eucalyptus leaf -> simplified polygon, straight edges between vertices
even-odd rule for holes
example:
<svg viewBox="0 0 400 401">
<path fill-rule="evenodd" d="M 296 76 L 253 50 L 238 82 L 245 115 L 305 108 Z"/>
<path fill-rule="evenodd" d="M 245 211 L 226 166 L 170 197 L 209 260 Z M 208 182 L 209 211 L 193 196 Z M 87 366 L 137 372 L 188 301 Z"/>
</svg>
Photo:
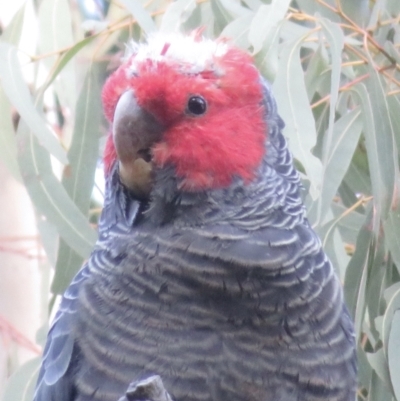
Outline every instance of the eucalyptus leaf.
<svg viewBox="0 0 400 401">
<path fill-rule="evenodd" d="M 160 28 L 160 32 L 178 32 L 181 25 L 189 18 L 196 7 L 196 0 L 177 0 L 169 5 L 164 15 Z"/>
<path fill-rule="evenodd" d="M 331 144 L 327 150 L 328 154 L 325 160 L 323 181 L 322 182 L 322 189 L 319 206 L 320 219 L 323 219 L 330 206 L 330 204 L 338 189 L 342 181 L 349 166 L 359 140 L 363 125 L 360 109 L 356 108 L 339 119 L 333 126 Z"/>
<path fill-rule="evenodd" d="M 378 222 L 381 217 L 386 218 L 393 199 L 393 194 L 395 178 L 397 174 L 393 170 L 395 163 L 393 152 L 395 154 L 394 144 L 390 145 L 391 140 L 388 138 L 391 134 L 382 131 L 382 122 L 379 117 L 378 113 L 375 109 L 376 107 L 380 108 L 374 98 L 376 96 L 381 97 L 376 93 L 372 93 L 368 91 L 364 84 L 359 84 L 356 88 L 362 107 L 362 114 L 364 121 L 364 130 L 368 155 L 368 161 L 374 199 L 376 210 L 374 225 L 375 230 L 379 229 Z"/>
<path fill-rule="evenodd" d="M 398 354 L 400 347 L 400 306 L 394 314 L 392 320 L 388 343 L 388 359 L 389 371 L 392 385 L 396 398 L 400 400 L 400 357 L 399 359 Z"/>
<path fill-rule="evenodd" d="M 384 353 L 382 348 L 380 349 L 374 353 L 367 353 L 367 358 L 370 364 L 377 374 L 382 381 L 390 388 L 391 388 L 391 384 L 390 375 L 387 363 L 386 362 Z"/>
<path fill-rule="evenodd" d="M 370 67 L 369 70 L 371 78 L 367 82 L 367 87 L 370 97 L 374 121 L 375 132 L 373 137 L 366 135 L 368 153 L 372 153 L 370 158 L 374 163 L 372 169 L 379 163 L 379 174 L 381 182 L 379 186 L 379 205 L 382 211 L 382 218 L 385 219 L 394 200 L 395 194 L 395 188 L 399 178 L 398 153 L 395 140 L 396 132 L 394 126 L 386 93 L 385 83 L 383 82 L 382 78 L 375 68 Z M 372 135 L 372 130 L 368 132 Z"/>
<path fill-rule="evenodd" d="M 95 171 L 98 157 L 99 139 L 102 110 L 100 99 L 100 88 L 98 84 L 98 76 L 96 68 L 92 67 L 89 71 L 87 75 L 77 103 L 77 113 L 72 143 L 68 153 L 70 164 L 64 171 L 62 183 L 71 199 L 79 209 L 83 215 L 88 216 L 92 190 L 94 183 Z M 60 243 L 57 260 L 55 276 L 52 283 L 52 292 L 58 294 L 62 294 L 74 276 L 81 266 L 84 258 L 63 240 Z"/>
<path fill-rule="evenodd" d="M 269 35 L 273 37 L 273 33 L 277 28 L 280 21 L 284 18 L 290 3 L 290 0 L 273 0 L 270 5 L 263 5 L 259 7 L 250 26 L 249 35 L 249 40 L 253 47 L 253 52 L 258 53 L 263 47 Z"/>
<path fill-rule="evenodd" d="M 14 16 L 11 22 L 5 29 L 1 36 L 2 41 L 9 43 L 13 45 L 18 46 L 20 39 L 22 31 L 25 16 L 26 4 L 25 2 L 17 12 Z"/>
<path fill-rule="evenodd" d="M 382 337 L 381 339 L 383 343 L 383 349 L 387 358 L 388 352 L 388 348 L 390 331 L 394 315 L 397 310 L 400 310 L 400 281 L 390 287 L 385 291 L 385 297 L 387 301 L 387 307 L 383 318 L 382 325 Z"/>
<path fill-rule="evenodd" d="M 339 90 L 341 69 L 342 53 L 344 45 L 344 34 L 338 24 L 333 23 L 327 19 L 322 18 L 319 21 L 327 41 L 329 45 L 329 49 L 331 57 L 331 72 L 330 102 L 329 125 L 325 140 L 325 149 L 323 153 L 323 157 L 324 169 L 326 166 L 326 159 L 329 157 L 328 152 L 333 142 L 333 126 L 335 118 L 335 113 Z"/>
<path fill-rule="evenodd" d="M 398 204 L 395 209 L 390 210 L 387 220 L 385 220 L 384 225 L 385 237 L 392 256 L 396 264 L 399 273 L 400 275 L 400 207 Z"/>
<path fill-rule="evenodd" d="M 17 56 L 17 49 L 11 45 L 0 42 L 0 58 L 2 61 L 0 64 L 0 77 L 2 86 L 4 91 L 13 105 L 43 146 L 58 159 L 61 163 L 66 164 L 68 160 L 65 152 L 58 141 L 36 109 L 31 97 L 28 87 L 25 82 L 21 72 Z"/>
<path fill-rule="evenodd" d="M 52 84 L 59 74 L 76 54 L 90 43 L 95 39 L 96 35 L 94 35 L 77 42 L 70 48 L 59 56 L 51 72 L 48 76 L 44 84 L 40 87 L 38 93 L 43 94 L 46 89 Z"/>
<path fill-rule="evenodd" d="M 56 294 L 62 295 L 70 283 L 77 272 L 81 267 L 83 263 L 84 258 L 75 251 L 61 238 L 58 250 L 57 258 L 57 262 L 55 266 L 56 272 L 51 285 L 51 293 Z"/>
<path fill-rule="evenodd" d="M 156 26 L 150 14 L 145 10 L 143 6 L 139 0 L 119 0 L 133 16 L 137 22 L 146 34 L 152 33 L 156 30 Z"/>
<path fill-rule="evenodd" d="M 44 0 L 40 3 L 39 14 L 39 43 L 41 52 L 45 54 L 52 54 L 69 47 L 74 44 L 70 6 L 68 0 Z M 70 63 L 61 71 L 55 84 L 55 91 L 62 106 L 74 110 L 76 94 L 76 80 L 74 64 Z M 57 59 L 56 55 L 43 58 L 43 62 L 50 71 Z"/>
<path fill-rule="evenodd" d="M 31 401 L 33 398 L 34 391 L 41 362 L 41 357 L 36 358 L 26 363 L 17 370 L 9 380 L 6 386 L 5 391 L 2 398 L 2 401 Z"/>
<path fill-rule="evenodd" d="M 96 240 L 96 233 L 90 226 L 87 220 L 70 198 L 62 185 L 53 174 L 50 160 L 50 156 L 44 148 L 39 145 L 36 138 L 25 123 L 21 121 L 18 131 L 19 142 L 22 150 L 19 155 L 20 170 L 29 194 L 34 204 L 40 212 L 51 222 L 56 226 L 59 233 L 71 247 L 84 257 L 88 256 Z"/>
<path fill-rule="evenodd" d="M 301 65 L 299 52 L 301 44 L 305 37 L 301 37 L 295 42 L 285 46 L 282 52 L 277 75 L 273 85 L 273 89 L 280 113 L 286 123 L 286 127 L 284 133 L 289 137 L 289 146 L 295 157 L 300 161 L 304 168 L 311 183 L 310 190 L 310 194 L 314 200 L 319 196 L 321 190 L 322 168 L 321 162 L 312 153 L 312 149 L 315 145 L 317 136 L 315 127 L 315 123 L 309 103 Z"/>
<path fill-rule="evenodd" d="M 221 37 L 231 38 L 236 45 L 244 49 L 248 48 L 250 44 L 248 38 L 249 26 L 253 16 L 251 13 L 246 15 L 238 18 L 234 20 L 225 27 L 221 33 Z"/>
<path fill-rule="evenodd" d="M 228 24 L 234 20 L 234 19 L 230 14 L 222 5 L 218 0 L 210 0 L 211 7 L 214 17 L 217 34 L 218 34 L 223 31 L 223 30 Z"/>
</svg>

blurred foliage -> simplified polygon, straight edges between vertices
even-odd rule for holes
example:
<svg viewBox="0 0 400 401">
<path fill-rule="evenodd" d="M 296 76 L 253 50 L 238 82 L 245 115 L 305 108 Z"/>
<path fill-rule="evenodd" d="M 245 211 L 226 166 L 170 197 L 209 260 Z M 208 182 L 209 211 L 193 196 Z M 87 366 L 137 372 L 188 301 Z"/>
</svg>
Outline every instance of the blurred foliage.
<svg viewBox="0 0 400 401">
<path fill-rule="evenodd" d="M 181 0 L 112 0 L 108 2 L 100 0 L 32 0 L 34 12 L 28 17 L 28 0 L 4 29 L 0 39 L 0 157 L 15 177 L 24 182 L 36 208 L 44 247 L 55 270 L 51 292 L 60 295 L 90 251 L 96 239 L 95 220 L 101 206 L 91 197 L 95 171 L 99 156 L 99 146 L 107 129 L 99 102 L 101 86 L 105 78 L 118 64 L 128 40 L 141 40 L 155 30 L 188 32 L 203 26 L 206 37 L 228 37 L 253 55 L 262 74 L 272 82 L 280 113 L 286 123 L 285 133 L 307 190 L 304 195 L 311 223 L 320 235 L 325 248 L 344 283 L 347 304 L 355 321 L 359 348 L 359 400 L 380 401 L 400 400 L 400 206 L 398 198 L 400 130 L 400 0 Z M 11 380 L 3 401 L 30 400 L 32 388 L 32 375 L 37 369 L 37 361 L 23 367 Z M 29 52 L 19 50 L 24 27 L 28 21 L 38 26 L 38 33 Z M 56 230 L 60 238 L 56 242 L 52 233 Z"/>
</svg>

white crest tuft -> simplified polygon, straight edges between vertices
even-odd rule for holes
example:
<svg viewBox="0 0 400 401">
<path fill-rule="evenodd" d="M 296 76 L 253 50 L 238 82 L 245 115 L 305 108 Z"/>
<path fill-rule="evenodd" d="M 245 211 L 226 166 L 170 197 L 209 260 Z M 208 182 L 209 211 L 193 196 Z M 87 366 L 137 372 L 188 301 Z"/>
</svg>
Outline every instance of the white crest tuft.
<svg viewBox="0 0 400 401">
<path fill-rule="evenodd" d="M 199 39 L 193 35 L 187 36 L 176 33 L 167 34 L 157 33 L 152 35 L 148 38 L 147 43 L 139 44 L 135 42 L 131 43 L 126 54 L 126 58 L 135 55 L 130 66 L 131 72 L 135 72 L 136 64 L 146 60 L 173 62 L 179 63 L 188 73 L 197 73 L 209 69 L 213 69 L 214 58 L 223 56 L 229 48 L 229 45 L 223 42 L 215 41 L 203 38 Z"/>
</svg>

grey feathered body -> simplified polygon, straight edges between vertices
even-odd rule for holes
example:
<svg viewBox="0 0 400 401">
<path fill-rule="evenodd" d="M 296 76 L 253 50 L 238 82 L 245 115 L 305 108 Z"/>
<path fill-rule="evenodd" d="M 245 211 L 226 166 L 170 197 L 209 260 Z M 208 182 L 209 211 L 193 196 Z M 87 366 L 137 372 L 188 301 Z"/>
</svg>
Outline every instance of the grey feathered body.
<svg viewBox="0 0 400 401">
<path fill-rule="evenodd" d="M 194 194 L 179 192 L 172 167 L 158 172 L 151 201 L 147 206 L 134 199 L 119 182 L 117 168 L 108 182 L 107 197 L 100 228 L 100 238 L 91 257 L 65 294 L 61 307 L 50 333 L 36 394 L 35 401 L 118 401 L 131 381 L 154 374 L 160 375 L 168 391 L 176 401 L 353 401 L 355 397 L 356 376 L 354 335 L 351 321 L 344 305 L 340 284 L 318 238 L 308 223 L 299 193 L 299 179 L 281 132 L 283 125 L 276 112 L 276 107 L 266 88 L 265 97 L 269 134 L 266 143 L 266 155 L 254 181 L 246 185 L 238 178 L 229 188 Z"/>
</svg>

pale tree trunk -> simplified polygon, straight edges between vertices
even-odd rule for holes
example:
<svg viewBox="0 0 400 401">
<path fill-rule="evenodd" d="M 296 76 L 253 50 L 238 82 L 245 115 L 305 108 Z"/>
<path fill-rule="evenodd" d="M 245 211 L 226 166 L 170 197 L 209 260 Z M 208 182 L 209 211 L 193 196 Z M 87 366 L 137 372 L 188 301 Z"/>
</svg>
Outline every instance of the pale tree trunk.
<svg viewBox="0 0 400 401">
<path fill-rule="evenodd" d="M 42 320 L 41 309 L 39 258 L 40 250 L 34 212 L 28 195 L 23 185 L 15 180 L 5 167 L 0 162 L 0 318 L 0 396 L 4 388 L 5 382 L 10 373 L 22 363 L 38 354 L 39 348 L 34 345 L 36 333 Z"/>
</svg>

